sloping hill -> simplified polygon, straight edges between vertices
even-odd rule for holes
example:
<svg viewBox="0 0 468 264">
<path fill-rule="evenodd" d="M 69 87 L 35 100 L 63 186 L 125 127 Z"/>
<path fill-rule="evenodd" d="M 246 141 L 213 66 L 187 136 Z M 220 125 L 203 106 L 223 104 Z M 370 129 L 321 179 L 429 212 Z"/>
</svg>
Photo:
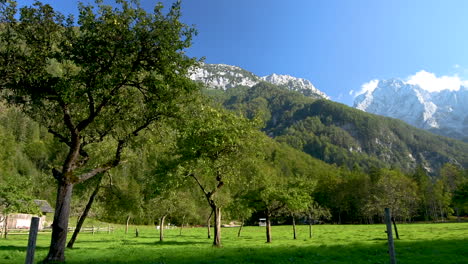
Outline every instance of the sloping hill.
<svg viewBox="0 0 468 264">
<path fill-rule="evenodd" d="M 411 126 L 399 120 L 371 114 L 328 100 L 317 100 L 272 84 L 261 82 L 250 88 L 233 87 L 222 94 L 218 91 L 206 91 L 228 108 L 241 113 L 249 118 L 260 118 L 264 124 L 264 130 L 267 135 L 329 163 L 351 167 L 356 166 L 366 169 L 374 166 L 381 167 L 397 167 L 409 172 L 419 164 L 432 174 L 436 174 L 442 165 L 448 162 L 467 168 L 468 164 L 468 144 L 463 142 L 436 135 L 431 133 Z"/>
</svg>

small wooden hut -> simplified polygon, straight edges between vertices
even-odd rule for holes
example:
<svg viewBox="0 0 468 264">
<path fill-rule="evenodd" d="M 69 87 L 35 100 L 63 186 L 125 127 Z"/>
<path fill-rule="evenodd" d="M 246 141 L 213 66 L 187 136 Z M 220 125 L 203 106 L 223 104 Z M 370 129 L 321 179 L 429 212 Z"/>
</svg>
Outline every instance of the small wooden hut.
<svg viewBox="0 0 468 264">
<path fill-rule="evenodd" d="M 20 213 L 8 214 L 8 221 L 7 225 L 8 229 L 30 229 L 31 218 L 35 215 L 30 214 Z M 39 231 L 48 226 L 46 220 L 46 215 L 49 213 L 53 213 L 54 211 L 50 204 L 45 200 L 34 200 L 34 202 L 39 208 L 41 213 L 40 218 L 39 227 Z M 0 229 L 3 229 L 6 221 L 0 222 Z"/>
</svg>

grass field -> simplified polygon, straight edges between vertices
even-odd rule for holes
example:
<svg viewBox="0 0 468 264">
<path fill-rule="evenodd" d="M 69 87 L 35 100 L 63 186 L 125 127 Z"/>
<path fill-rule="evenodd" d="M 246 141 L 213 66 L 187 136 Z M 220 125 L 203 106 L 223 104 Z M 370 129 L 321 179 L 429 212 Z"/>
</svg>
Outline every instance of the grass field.
<svg viewBox="0 0 468 264">
<path fill-rule="evenodd" d="M 139 238 L 135 237 L 134 232 L 125 235 L 121 226 L 113 234 L 80 234 L 73 250 L 66 250 L 66 263 L 136 263 L 140 264 L 153 263 L 284 263 L 389 263 L 384 225 L 319 225 L 314 227 L 312 240 L 308 238 L 308 226 L 298 226 L 298 240 L 292 240 L 291 226 L 273 226 L 273 242 L 269 244 L 265 243 L 265 227 L 246 227 L 239 239 L 237 235 L 237 228 L 223 228 L 222 233 L 223 248 L 215 248 L 211 246 L 212 241 L 206 238 L 206 228 L 184 228 L 181 237 L 178 229 L 165 231 L 166 241 L 160 244 L 157 230 L 153 227 L 139 226 Z M 443 223 L 439 224 L 399 224 L 400 240 L 395 241 L 395 245 L 398 263 L 468 263 L 468 223 Z M 24 263 L 28 235 L 12 235 L 7 239 L 0 238 L 0 263 Z M 40 234 L 37 243 L 36 261 L 43 259 L 47 253 L 50 238 L 50 234 Z"/>
</svg>

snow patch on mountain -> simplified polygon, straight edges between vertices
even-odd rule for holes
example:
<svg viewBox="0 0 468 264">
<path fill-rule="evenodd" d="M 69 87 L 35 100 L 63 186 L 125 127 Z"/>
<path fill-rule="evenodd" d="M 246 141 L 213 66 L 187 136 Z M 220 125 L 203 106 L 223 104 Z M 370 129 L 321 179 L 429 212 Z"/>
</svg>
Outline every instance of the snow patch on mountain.
<svg viewBox="0 0 468 264">
<path fill-rule="evenodd" d="M 319 90 L 308 80 L 302 78 L 298 78 L 288 75 L 271 74 L 271 75 L 260 77 L 239 67 L 223 64 L 201 64 L 200 67 L 195 68 L 190 71 L 189 76 L 192 80 L 201 82 L 207 86 L 216 89 L 226 90 L 238 86 L 252 87 L 262 81 L 285 87 L 290 90 L 299 92 L 307 96 L 329 99 L 329 96 Z"/>
<path fill-rule="evenodd" d="M 326 94 L 319 90 L 308 80 L 303 78 L 299 78 L 288 75 L 279 75 L 275 73 L 267 76 L 261 77 L 261 79 L 267 82 L 277 85 L 286 86 L 290 90 L 297 91 L 302 93 L 307 96 L 314 94 L 319 95 L 324 98 L 330 99 Z"/>
<path fill-rule="evenodd" d="M 191 80 L 200 81 L 206 85 L 213 88 L 225 90 L 233 87 L 240 86 L 246 86 L 251 87 L 259 82 L 259 78 L 253 74 L 242 69 L 240 67 L 222 64 L 203 64 L 202 67 L 195 68 L 191 70 L 189 76 Z"/>
<path fill-rule="evenodd" d="M 372 113 L 400 119 L 414 126 L 434 132 L 443 135 L 467 141 L 468 131 L 468 88 L 461 85 L 464 82 L 458 82 L 460 86 L 456 89 L 453 85 L 449 88 L 445 89 L 440 88 L 445 84 L 440 84 L 438 89 L 434 86 L 430 89 L 423 89 L 420 85 L 415 82 L 413 77 L 412 81 L 404 81 L 400 79 L 379 80 L 375 85 L 372 89 L 361 90 L 355 98 L 354 107 L 364 111 Z M 452 78 L 449 82 L 454 82 Z"/>
</svg>

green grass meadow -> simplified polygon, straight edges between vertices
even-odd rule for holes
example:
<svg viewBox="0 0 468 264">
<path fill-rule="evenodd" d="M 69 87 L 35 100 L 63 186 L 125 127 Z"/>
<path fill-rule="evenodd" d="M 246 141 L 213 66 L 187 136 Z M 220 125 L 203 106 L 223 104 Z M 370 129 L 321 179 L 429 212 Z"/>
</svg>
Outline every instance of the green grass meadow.
<svg viewBox="0 0 468 264">
<path fill-rule="evenodd" d="M 292 240 L 292 226 L 272 226 L 273 242 L 269 244 L 265 243 L 265 227 L 245 227 L 240 238 L 237 237 L 238 228 L 223 228 L 222 233 L 223 248 L 215 248 L 211 246 L 212 240 L 208 239 L 206 228 L 184 228 L 181 236 L 178 229 L 165 230 L 165 241 L 160 244 L 158 230 L 148 226 L 139 226 L 139 237 L 135 237 L 134 226 L 127 235 L 121 225 L 114 233 L 80 234 L 73 250 L 66 249 L 66 263 L 136 263 L 140 264 L 175 263 L 338 263 L 389 263 L 385 227 L 382 223 L 381 225 L 318 225 L 313 227 L 313 238 L 309 239 L 308 226 L 298 226 L 298 239 Z M 401 239 L 395 241 L 397 263 L 468 263 L 468 223 L 439 223 L 437 224 L 402 224 L 398 226 Z M 7 239 L 0 238 L 0 263 L 24 263 L 28 235 L 12 235 Z M 50 239 L 50 234 L 39 234 L 35 261 L 40 261 L 46 256 Z"/>
</svg>

